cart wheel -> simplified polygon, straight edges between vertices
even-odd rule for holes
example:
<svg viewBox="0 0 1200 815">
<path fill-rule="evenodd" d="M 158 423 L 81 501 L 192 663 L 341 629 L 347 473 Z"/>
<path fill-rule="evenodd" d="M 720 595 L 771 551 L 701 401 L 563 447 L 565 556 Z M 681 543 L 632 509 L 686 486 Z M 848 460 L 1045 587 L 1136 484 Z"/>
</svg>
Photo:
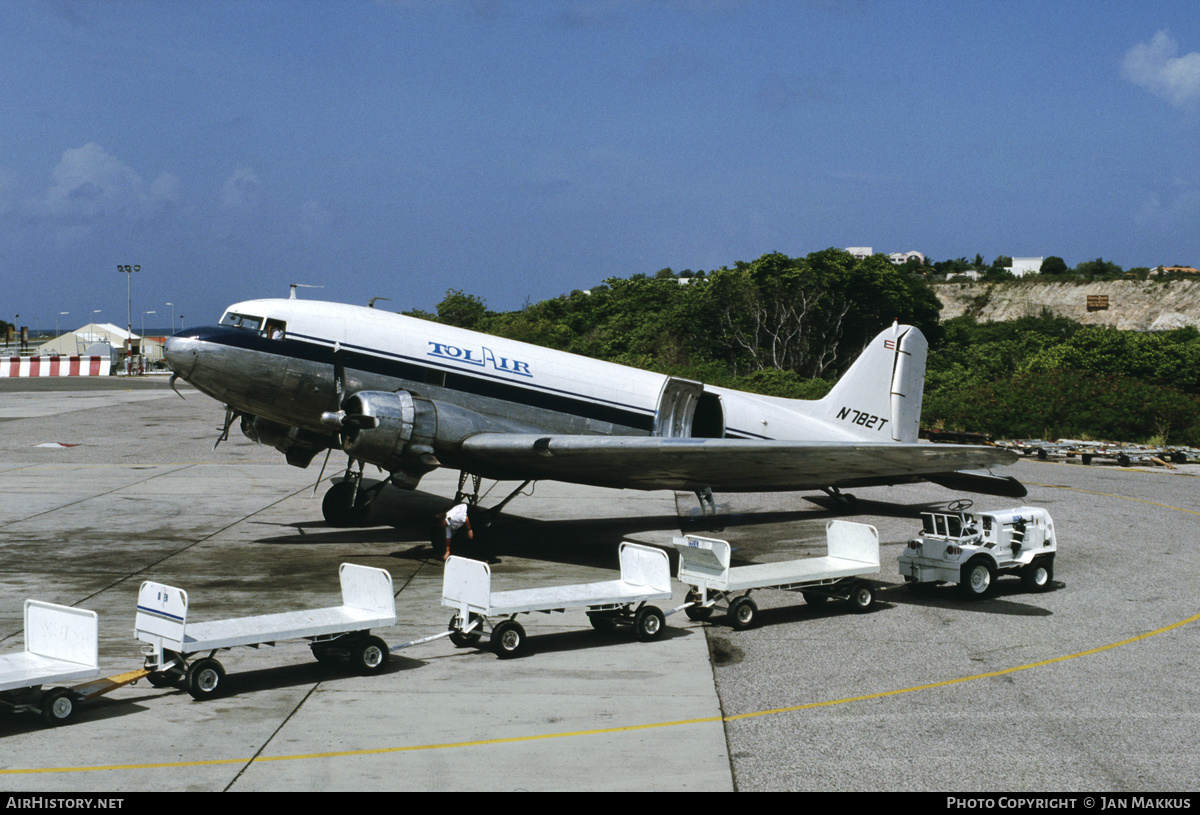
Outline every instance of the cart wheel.
<svg viewBox="0 0 1200 815">
<path fill-rule="evenodd" d="M 225 676 L 225 672 L 222 666 L 217 660 L 210 658 L 203 658 L 193 663 L 188 668 L 185 676 L 186 690 L 194 699 L 203 700 L 215 696 L 221 688 Z"/>
<path fill-rule="evenodd" d="M 865 581 L 858 581 L 852 586 L 849 599 L 851 610 L 857 613 L 864 613 L 871 610 L 874 606 L 875 602 L 875 590 L 869 582 Z"/>
<path fill-rule="evenodd" d="M 147 675 L 147 680 L 150 685 L 155 688 L 163 688 L 172 687 L 178 685 L 180 680 L 179 675 L 169 671 L 154 671 Z"/>
<path fill-rule="evenodd" d="M 40 705 L 42 719 L 47 725 L 56 726 L 66 723 L 74 714 L 76 705 L 76 699 L 73 692 L 67 688 L 59 687 L 46 692 L 42 697 Z"/>
<path fill-rule="evenodd" d="M 615 631 L 618 625 L 616 616 L 611 612 L 591 612 L 587 615 L 590 623 L 595 630 L 604 634 L 609 634 Z"/>
<path fill-rule="evenodd" d="M 389 658 L 389 649 L 382 639 L 374 636 L 370 636 L 355 644 L 351 652 L 351 662 L 356 672 L 362 675 L 372 675 L 380 673 L 385 669 Z"/>
<path fill-rule="evenodd" d="M 823 594 L 818 594 L 811 592 L 801 592 L 803 598 L 806 604 L 812 606 L 821 606 L 825 604 L 829 598 Z"/>
<path fill-rule="evenodd" d="M 728 614 L 731 626 L 739 630 L 750 628 L 753 624 L 758 609 L 756 604 L 748 595 L 735 599 L 730 605 Z"/>
<path fill-rule="evenodd" d="M 996 576 L 994 568 L 985 560 L 972 560 L 962 568 L 962 579 L 960 583 L 960 588 L 969 599 L 977 599 L 985 597 L 991 591 L 994 586 Z"/>
<path fill-rule="evenodd" d="M 1053 580 L 1053 561 L 1045 558 L 1040 558 L 1035 560 L 1021 571 L 1022 584 L 1026 591 L 1033 592 L 1043 592 L 1048 590 Z"/>
<path fill-rule="evenodd" d="M 685 598 L 686 602 L 697 604 L 691 605 L 685 609 L 685 614 L 690 620 L 697 621 L 707 621 L 712 615 L 713 610 L 711 606 L 704 606 L 699 604 L 701 601 L 701 596 L 699 592 L 693 589 L 689 591 Z"/>
<path fill-rule="evenodd" d="M 491 642 L 492 648 L 499 658 L 505 659 L 517 656 L 526 650 L 526 633 L 520 624 L 512 620 L 505 620 L 494 627 L 491 636 Z"/>
<path fill-rule="evenodd" d="M 464 633 L 461 629 L 467 626 L 461 624 L 461 615 L 455 614 L 450 620 L 448 628 L 451 632 L 449 639 L 455 646 L 461 648 L 475 646 L 482 637 L 482 616 L 470 612 L 467 625 L 479 620 L 479 624 L 471 631 Z"/>
<path fill-rule="evenodd" d="M 665 616 L 659 608 L 652 606 L 644 606 L 635 614 L 634 628 L 639 641 L 646 642 L 658 639 L 662 635 L 665 624 Z"/>
<path fill-rule="evenodd" d="M 315 660 L 322 665 L 329 665 L 338 662 L 338 655 L 327 643 L 314 643 L 309 646 Z"/>
</svg>

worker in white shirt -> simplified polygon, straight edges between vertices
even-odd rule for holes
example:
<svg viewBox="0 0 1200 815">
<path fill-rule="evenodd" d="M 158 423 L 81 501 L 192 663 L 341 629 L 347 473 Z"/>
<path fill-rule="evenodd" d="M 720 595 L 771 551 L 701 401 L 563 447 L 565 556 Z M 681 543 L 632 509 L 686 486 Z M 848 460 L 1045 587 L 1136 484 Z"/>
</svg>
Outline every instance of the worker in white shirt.
<svg viewBox="0 0 1200 815">
<path fill-rule="evenodd" d="M 451 549 L 451 543 L 454 533 L 459 529 L 465 526 L 468 534 L 468 538 L 473 539 L 473 531 L 468 513 L 468 507 L 466 503 L 459 503 L 437 517 L 437 521 L 445 530 L 445 552 L 442 560 L 446 560 L 450 557 Z"/>
</svg>

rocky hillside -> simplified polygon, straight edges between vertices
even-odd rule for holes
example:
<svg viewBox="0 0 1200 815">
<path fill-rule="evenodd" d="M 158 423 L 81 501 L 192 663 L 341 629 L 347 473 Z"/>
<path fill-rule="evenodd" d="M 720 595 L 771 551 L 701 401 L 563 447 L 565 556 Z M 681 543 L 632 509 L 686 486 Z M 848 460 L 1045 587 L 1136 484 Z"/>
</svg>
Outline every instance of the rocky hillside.
<svg viewBox="0 0 1200 815">
<path fill-rule="evenodd" d="M 933 286 L 943 305 L 941 316 L 943 320 L 967 314 L 981 321 L 1005 321 L 1027 316 L 1038 316 L 1045 310 L 1086 324 L 1109 326 L 1124 330 L 1150 331 L 1167 330 L 1188 326 L 1200 327 L 1200 280 L 1136 281 L 1116 281 L 1085 283 L 1031 281 L 949 283 Z M 1088 311 L 1088 296 L 1108 296 L 1107 310 Z"/>
</svg>

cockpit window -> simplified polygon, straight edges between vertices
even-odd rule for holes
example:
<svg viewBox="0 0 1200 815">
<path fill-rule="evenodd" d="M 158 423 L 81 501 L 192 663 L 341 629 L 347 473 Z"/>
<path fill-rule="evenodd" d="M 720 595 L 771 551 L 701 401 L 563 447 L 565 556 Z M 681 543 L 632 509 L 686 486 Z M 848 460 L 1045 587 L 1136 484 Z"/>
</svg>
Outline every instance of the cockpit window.
<svg viewBox="0 0 1200 815">
<path fill-rule="evenodd" d="M 224 326 L 239 328 L 245 328 L 258 331 L 262 324 L 262 318 L 239 314 L 232 312 L 227 312 L 222 318 L 220 324 Z"/>
</svg>

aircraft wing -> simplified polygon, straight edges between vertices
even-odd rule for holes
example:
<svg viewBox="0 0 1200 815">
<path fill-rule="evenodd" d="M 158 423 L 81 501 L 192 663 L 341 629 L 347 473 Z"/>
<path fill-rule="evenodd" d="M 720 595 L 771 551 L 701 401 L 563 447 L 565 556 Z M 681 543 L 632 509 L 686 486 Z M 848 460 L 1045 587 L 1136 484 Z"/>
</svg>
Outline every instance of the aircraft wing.
<svg viewBox="0 0 1200 815">
<path fill-rule="evenodd" d="M 629 436 L 600 436 L 481 433 L 462 441 L 461 452 L 470 471 L 499 480 L 547 479 L 618 488 L 692 490 L 710 488 L 721 493 L 881 485 L 929 480 L 979 492 L 1023 496 L 1026 490 L 1013 478 L 960 472 L 1010 464 L 1020 458 L 1014 453 L 994 447 L 920 443 L 822 442 Z"/>
</svg>

